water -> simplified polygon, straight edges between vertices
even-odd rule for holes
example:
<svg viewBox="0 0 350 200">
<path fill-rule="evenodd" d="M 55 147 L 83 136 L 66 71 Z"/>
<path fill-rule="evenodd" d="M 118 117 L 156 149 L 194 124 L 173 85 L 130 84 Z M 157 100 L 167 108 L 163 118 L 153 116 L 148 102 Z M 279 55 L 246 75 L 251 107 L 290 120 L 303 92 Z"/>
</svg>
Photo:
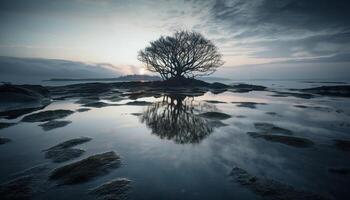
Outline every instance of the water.
<svg viewBox="0 0 350 200">
<path fill-rule="evenodd" d="M 36 196 L 37 199 L 95 199 L 95 197 L 87 194 L 88 190 L 116 178 L 123 177 L 131 180 L 131 188 L 127 199 L 261 199 L 261 197 L 243 185 L 231 180 L 229 173 L 235 165 L 255 176 L 272 179 L 294 187 L 295 188 L 329 195 L 339 199 L 348 199 L 350 195 L 347 189 L 350 182 L 349 175 L 330 174 L 328 167 L 350 167 L 349 152 L 338 150 L 334 144 L 334 139 L 350 139 L 350 101 L 344 98 L 320 97 L 309 99 L 303 99 L 292 97 L 272 97 L 270 91 L 254 91 L 249 93 L 238 93 L 226 92 L 219 94 L 207 93 L 199 97 L 165 96 L 136 99 L 140 101 L 151 101 L 153 105 L 141 106 L 122 105 L 91 109 L 86 112 L 77 112 L 63 119 L 73 121 L 69 125 L 46 132 L 36 123 L 20 123 L 14 126 L 0 130 L 0 136 L 12 139 L 9 143 L 0 146 L 0 181 L 7 181 L 10 175 L 47 162 L 52 169 L 101 152 L 114 151 L 122 157 L 122 166 L 105 175 L 96 178 L 86 183 L 69 186 L 55 186 Z M 254 124 L 258 122 L 266 122 L 293 131 L 294 136 L 308 139 L 314 142 L 313 146 L 305 148 L 296 147 L 249 136 L 247 132 L 257 131 Z M 79 136 L 86 136 L 94 139 L 77 147 L 86 150 L 82 157 L 64 163 L 56 164 L 45 158 L 42 151 L 59 143 Z M 221 121 L 228 126 L 213 127 L 209 124 L 214 120 L 202 118 L 196 114 L 212 111 L 226 113 L 232 117 Z M 55 101 L 44 110 L 63 109 L 76 110 L 81 106 L 72 100 Z M 264 103 L 267 105 L 257 105 L 256 109 L 240 107 L 230 102 L 253 102 Z M 206 100 L 215 100 L 225 102 L 215 104 L 206 102 Z M 298 108 L 293 105 L 306 105 L 310 108 Z M 283 86 L 282 88 L 293 87 L 301 83 L 296 83 L 292 86 Z M 124 100 L 116 103 L 121 104 L 131 100 Z M 275 111 L 276 115 L 270 115 L 266 113 Z"/>
</svg>

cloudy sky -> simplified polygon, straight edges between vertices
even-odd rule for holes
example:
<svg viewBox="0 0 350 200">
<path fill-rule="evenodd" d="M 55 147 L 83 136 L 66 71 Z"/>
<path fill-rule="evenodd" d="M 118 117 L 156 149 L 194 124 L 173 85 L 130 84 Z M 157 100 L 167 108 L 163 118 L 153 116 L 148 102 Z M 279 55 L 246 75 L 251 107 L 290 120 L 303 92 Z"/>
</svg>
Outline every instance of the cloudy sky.
<svg viewBox="0 0 350 200">
<path fill-rule="evenodd" d="M 131 1 L 119 0 L 11 0 L 6 1 L 0 0 L 0 56 L 34 58 L 55 59 L 105 66 L 114 70 L 116 74 L 145 73 L 140 62 L 136 59 L 138 50 L 142 49 L 151 41 L 156 39 L 161 35 L 171 34 L 175 30 L 184 29 L 198 31 L 215 42 L 224 56 L 225 64 L 215 75 L 218 76 L 248 78 L 319 78 L 342 79 L 350 78 L 350 6 L 350 2 L 345 0 L 200 0 L 135 0 Z"/>
</svg>

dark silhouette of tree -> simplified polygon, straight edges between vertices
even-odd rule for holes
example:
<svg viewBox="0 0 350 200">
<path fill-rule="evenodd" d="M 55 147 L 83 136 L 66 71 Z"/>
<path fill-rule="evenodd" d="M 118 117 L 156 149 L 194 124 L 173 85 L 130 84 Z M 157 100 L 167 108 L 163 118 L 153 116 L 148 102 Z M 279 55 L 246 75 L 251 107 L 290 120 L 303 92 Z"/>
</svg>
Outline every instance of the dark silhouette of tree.
<svg viewBox="0 0 350 200">
<path fill-rule="evenodd" d="M 178 31 L 172 36 L 160 37 L 159 39 L 150 43 L 150 45 L 143 50 L 139 51 L 137 59 L 144 63 L 149 71 L 159 73 L 163 80 L 174 78 L 174 79 L 187 78 L 193 78 L 197 76 L 209 75 L 216 71 L 217 68 L 223 65 L 222 56 L 218 51 L 218 48 L 209 40 L 203 37 L 200 33 L 185 31 Z"/>
<path fill-rule="evenodd" d="M 174 142 L 182 144 L 191 143 L 198 143 L 210 134 L 213 130 L 213 128 L 207 119 L 203 118 L 199 116 L 194 113 L 195 106 L 193 105 L 191 101 L 185 101 L 186 96 L 177 96 L 165 96 L 162 101 L 155 103 L 148 107 L 145 111 L 140 117 L 140 121 L 148 126 L 152 130 L 152 134 L 158 135 L 161 138 L 176 141 Z"/>
</svg>

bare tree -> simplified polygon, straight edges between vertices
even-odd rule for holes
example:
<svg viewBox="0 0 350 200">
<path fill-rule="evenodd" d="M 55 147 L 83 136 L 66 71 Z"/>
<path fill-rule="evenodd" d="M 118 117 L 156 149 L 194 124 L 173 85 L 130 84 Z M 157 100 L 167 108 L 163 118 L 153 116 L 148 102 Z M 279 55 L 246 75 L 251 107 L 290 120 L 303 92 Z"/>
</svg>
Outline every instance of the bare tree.
<svg viewBox="0 0 350 200">
<path fill-rule="evenodd" d="M 218 52 L 218 48 L 209 40 L 203 37 L 200 33 L 185 31 L 178 31 L 172 36 L 160 37 L 159 39 L 150 43 L 150 45 L 143 50 L 139 51 L 137 59 L 144 63 L 149 71 L 159 73 L 161 77 L 165 80 L 172 78 L 193 78 L 197 76 L 209 75 L 216 71 L 216 69 L 224 64 L 222 60 L 222 55 Z"/>
</svg>

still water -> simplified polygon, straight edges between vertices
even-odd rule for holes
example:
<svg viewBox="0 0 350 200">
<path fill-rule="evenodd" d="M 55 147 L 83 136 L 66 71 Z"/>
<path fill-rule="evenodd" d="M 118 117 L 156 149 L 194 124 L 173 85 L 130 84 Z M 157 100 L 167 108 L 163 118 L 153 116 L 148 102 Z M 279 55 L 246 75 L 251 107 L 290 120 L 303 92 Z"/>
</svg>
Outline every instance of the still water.
<svg viewBox="0 0 350 200">
<path fill-rule="evenodd" d="M 126 99 L 116 102 L 104 102 L 119 104 L 118 106 L 95 108 L 85 112 L 77 112 L 63 119 L 73 121 L 66 126 L 45 132 L 39 124 L 22 122 L 8 128 L 0 130 L 0 137 L 11 138 L 11 142 L 0 145 L 0 182 L 11 179 L 11 175 L 42 164 L 47 164 L 53 169 L 95 154 L 108 151 L 114 151 L 121 156 L 122 166 L 85 183 L 65 186 L 53 186 L 36 195 L 35 199 L 96 199 L 88 194 L 88 190 L 116 178 L 126 178 L 131 180 L 131 188 L 126 199 L 201 199 L 262 199 L 262 196 L 234 180 L 229 175 L 234 166 L 241 168 L 255 176 L 271 179 L 293 187 L 299 190 L 303 190 L 318 194 L 323 194 L 339 199 L 350 199 L 348 188 L 350 181 L 349 175 L 329 173 L 329 168 L 336 167 L 350 168 L 349 152 L 337 149 L 333 141 L 337 139 L 350 140 L 350 101 L 344 98 L 322 97 L 307 99 L 292 97 L 273 97 L 271 91 L 254 91 L 247 93 L 226 92 L 219 94 L 206 93 L 199 97 L 173 96 L 161 96 L 136 99 L 153 103 L 149 105 L 124 105 L 131 100 Z M 92 141 L 76 146 L 87 151 L 79 158 L 58 164 L 46 159 L 42 150 L 47 149 L 57 144 L 81 136 L 91 137 Z M 267 140 L 247 134 L 249 132 L 257 132 L 257 123 L 268 123 L 291 131 L 295 137 L 311 140 L 314 144 L 305 148 Z M 82 107 L 74 99 L 51 102 L 44 110 L 65 109 L 74 111 Z M 228 114 L 230 118 L 218 119 L 208 118 L 199 116 L 205 112 L 218 112 Z M 259 102 L 255 107 L 239 106 L 239 102 Z M 302 104 L 307 107 L 295 107 Z M 9 121 L 17 122 L 20 118 Z"/>
</svg>

